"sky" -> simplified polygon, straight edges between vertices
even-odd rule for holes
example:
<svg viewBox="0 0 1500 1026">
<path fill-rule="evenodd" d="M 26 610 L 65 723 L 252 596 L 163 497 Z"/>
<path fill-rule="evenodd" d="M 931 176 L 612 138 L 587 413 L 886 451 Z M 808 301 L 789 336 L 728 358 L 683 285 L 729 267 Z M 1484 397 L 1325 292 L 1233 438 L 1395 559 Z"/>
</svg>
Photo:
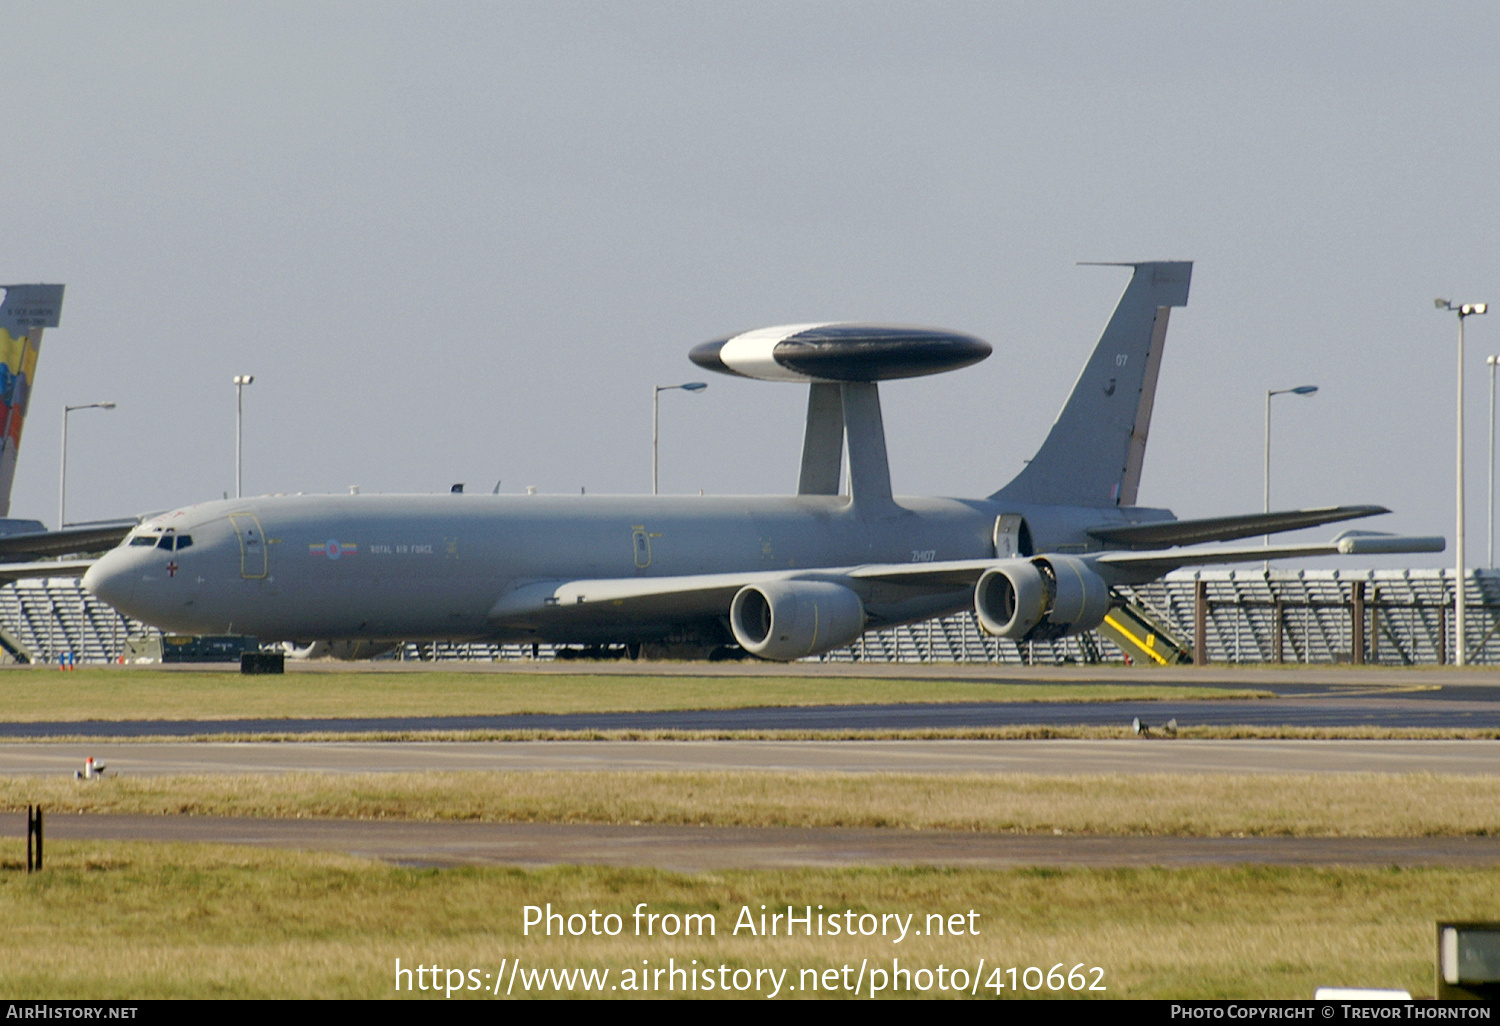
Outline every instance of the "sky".
<svg viewBox="0 0 1500 1026">
<path fill-rule="evenodd" d="M 1488 3 L 775 3 L 7 3 L 7 158 L 0 168 L 6 235 L 0 282 L 65 282 L 62 324 L 44 342 L 10 513 L 56 523 L 62 406 L 114 400 L 117 409 L 74 412 L 69 423 L 69 521 L 166 509 L 234 492 L 235 374 L 256 375 L 244 398 L 245 492 L 441 491 L 650 492 L 652 387 L 708 379 L 707 391 L 661 395 L 661 489 L 671 493 L 776 494 L 795 490 L 806 387 L 709 376 L 686 360 L 693 344 L 763 325 L 827 320 L 894 321 L 973 333 L 995 346 L 990 359 L 966 371 L 881 386 L 896 493 L 983 496 L 1003 486 L 1040 444 L 1129 276 L 1077 261 L 1195 260 L 1190 306 L 1172 315 L 1139 500 L 1192 518 L 1261 509 L 1265 390 L 1316 383 L 1317 395 L 1274 400 L 1272 508 L 1375 502 L 1396 510 L 1368 527 L 1453 537 L 1457 319 L 1432 300 L 1500 301 L 1500 135 L 1494 124 L 1500 8 Z M 1500 315 L 1469 319 L 1465 393 L 1470 564 L 1485 560 L 1488 354 L 1500 352 Z M 1446 565 L 1452 555 L 1401 558 L 1397 565 Z"/>
</svg>

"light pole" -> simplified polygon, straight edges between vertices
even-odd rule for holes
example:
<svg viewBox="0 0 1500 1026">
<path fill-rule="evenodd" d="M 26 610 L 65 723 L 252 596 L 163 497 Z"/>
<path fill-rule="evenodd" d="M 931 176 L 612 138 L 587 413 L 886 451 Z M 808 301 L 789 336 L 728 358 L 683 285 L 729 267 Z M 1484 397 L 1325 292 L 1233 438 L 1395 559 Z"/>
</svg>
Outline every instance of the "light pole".
<svg viewBox="0 0 1500 1026">
<path fill-rule="evenodd" d="M 1490 355 L 1486 361 L 1490 371 L 1490 404 L 1488 487 L 1488 529 L 1487 566 L 1491 569 L 1495 567 L 1494 558 L 1495 469 L 1496 375 L 1496 367 L 1500 360 L 1500 356 Z"/>
<path fill-rule="evenodd" d="M 1433 301 L 1437 309 L 1457 312 L 1458 318 L 1457 403 L 1456 482 L 1456 560 L 1457 580 L 1455 600 L 1455 666 L 1466 666 L 1465 538 L 1464 431 L 1463 363 L 1464 359 L 1464 321 L 1468 316 L 1487 313 L 1486 303 L 1456 305 L 1447 299 L 1439 298 Z"/>
<path fill-rule="evenodd" d="M 700 382 L 691 382 L 678 385 L 668 386 L 654 386 L 653 399 L 653 432 L 652 443 L 653 447 L 652 464 L 652 495 L 658 494 L 658 450 L 659 428 L 659 395 L 661 391 L 678 389 L 694 393 L 701 392 L 708 387 L 706 383 Z"/>
<path fill-rule="evenodd" d="M 236 494 L 237 499 L 242 497 L 242 396 L 243 388 L 253 383 L 254 375 L 235 375 L 232 382 L 236 387 L 236 455 L 235 460 Z"/>
<path fill-rule="evenodd" d="M 1270 512 L 1269 493 L 1270 485 L 1271 413 L 1271 398 L 1276 395 L 1291 394 L 1302 396 L 1309 396 L 1318 392 L 1318 385 L 1303 385 L 1292 388 L 1267 391 L 1265 403 L 1264 467 L 1263 505 L 1265 514 Z M 1266 534 L 1264 544 L 1269 547 L 1270 535 Z M 1264 566 L 1268 572 L 1269 566 L 1268 561 Z"/>
<path fill-rule="evenodd" d="M 58 526 L 59 530 L 66 526 L 65 513 L 68 419 L 70 413 L 76 410 L 97 408 L 109 410 L 116 408 L 116 402 L 101 402 L 97 403 L 65 406 L 63 414 L 59 494 L 59 511 Z"/>
</svg>

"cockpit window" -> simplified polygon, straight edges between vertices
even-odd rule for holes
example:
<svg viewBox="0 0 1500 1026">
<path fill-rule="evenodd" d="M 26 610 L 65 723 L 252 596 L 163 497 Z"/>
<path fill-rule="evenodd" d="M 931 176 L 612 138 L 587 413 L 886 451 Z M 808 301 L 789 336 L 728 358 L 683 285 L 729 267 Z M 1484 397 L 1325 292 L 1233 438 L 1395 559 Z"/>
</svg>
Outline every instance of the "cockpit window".
<svg viewBox="0 0 1500 1026">
<path fill-rule="evenodd" d="M 141 534 L 130 537 L 125 544 L 132 547 L 156 547 L 166 551 L 181 550 L 189 547 L 194 543 L 191 535 L 177 535 L 173 529 L 168 529 L 164 532 Z"/>
</svg>

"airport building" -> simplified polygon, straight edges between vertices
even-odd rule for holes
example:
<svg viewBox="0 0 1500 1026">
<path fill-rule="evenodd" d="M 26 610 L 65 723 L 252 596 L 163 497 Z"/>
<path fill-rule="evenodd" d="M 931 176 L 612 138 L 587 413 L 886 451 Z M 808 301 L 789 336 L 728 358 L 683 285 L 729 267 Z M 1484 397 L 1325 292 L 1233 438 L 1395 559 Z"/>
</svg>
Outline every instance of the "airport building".
<svg viewBox="0 0 1500 1026">
<path fill-rule="evenodd" d="M 1452 570 L 1257 570 L 1178 571 L 1129 592 L 1130 604 L 1114 611 L 1100 630 L 1049 642 L 1013 642 L 984 634 L 972 613 L 867 633 L 852 645 L 817 657 L 817 661 L 1038 663 L 1043 664 L 1122 662 L 1161 664 L 1192 661 L 1199 640 L 1209 663 L 1375 663 L 1387 665 L 1440 665 L 1454 662 L 1454 574 Z M 172 638 L 127 618 L 86 592 L 76 578 L 24 580 L 0 587 L 0 645 L 5 659 L 39 663 L 105 664 L 173 650 Z M 1466 651 L 1471 665 L 1500 665 L 1500 570 L 1470 570 L 1466 582 Z M 438 643 L 407 644 L 395 657 L 409 660 L 558 658 L 552 646 Z"/>
</svg>

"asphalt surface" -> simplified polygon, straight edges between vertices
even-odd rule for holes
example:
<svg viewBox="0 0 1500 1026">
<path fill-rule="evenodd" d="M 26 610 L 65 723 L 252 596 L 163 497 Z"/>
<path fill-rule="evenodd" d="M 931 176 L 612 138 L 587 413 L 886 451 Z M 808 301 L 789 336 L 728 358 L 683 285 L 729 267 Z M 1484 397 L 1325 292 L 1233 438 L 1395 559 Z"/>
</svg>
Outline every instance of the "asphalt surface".
<svg viewBox="0 0 1500 1026">
<path fill-rule="evenodd" d="M 94 742 L 0 743 L 0 775 L 73 775 L 90 755 L 115 775 L 423 772 L 428 771 L 776 771 L 822 773 L 914 773 L 1160 774 L 1377 773 L 1430 773 L 1500 776 L 1500 741 L 1322 740 L 1131 740 L 885 741 L 630 741 L 454 742 L 158 743 L 99 744 Z"/>
<path fill-rule="evenodd" d="M 491 675 L 566 676 L 817 677 L 984 681 L 1020 683 L 1158 683 L 1231 687 L 1264 686 L 1276 690 L 1295 685 L 1346 685 L 1500 686 L 1500 669 L 1487 666 L 1452 667 L 1285 663 L 1280 665 L 1127 667 L 1116 664 L 1063 664 L 824 662 L 779 663 L 751 660 L 721 662 L 590 660 L 464 662 L 289 660 L 285 665 L 288 674 L 371 673 L 402 674 L 435 672 Z M 233 664 L 156 664 L 146 668 L 153 672 L 236 672 Z M 137 667 L 125 666 L 119 672 L 131 673 Z"/>
<path fill-rule="evenodd" d="M 223 719 L 0 722 L 0 738 L 189 736 L 237 734 L 403 733 L 437 731 L 751 730 L 901 730 L 1019 726 L 1124 726 L 1138 717 L 1155 725 L 1175 718 L 1181 726 L 1261 726 L 1500 729 L 1500 671 L 1488 668 L 1417 668 L 1331 666 L 1122 668 L 1114 666 L 1024 666 L 981 664 L 918 664 L 599 662 L 504 663 L 292 662 L 287 672 L 311 679 L 330 673 L 426 674 L 434 671 L 495 676 L 634 676 L 867 678 L 1036 684 L 1056 687 L 1059 701 L 877 704 L 631 712 L 481 716 L 320 717 Z M 1070 684 L 1158 685 L 1272 691 L 1272 699 L 1090 702 L 1066 701 Z M 217 664 L 166 664 L 151 671 L 223 673 L 226 668 Z"/>
<path fill-rule="evenodd" d="M 728 731 L 973 728 L 1031 725 L 1062 726 L 1128 726 L 1138 717 L 1153 725 L 1176 719 L 1180 726 L 1264 726 L 1500 729 L 1500 702 L 1489 696 L 1404 691 L 1273 699 L 1201 701 L 1040 702 L 843 705 L 639 712 L 455 716 L 0 722 L 0 738 L 39 738 L 84 735 L 103 738 L 158 737 L 235 734 L 401 733 L 424 731 L 566 731 L 633 730 Z"/>
<path fill-rule="evenodd" d="M 870 866 L 927 866 L 1000 869 L 1027 866 L 1068 867 L 1182 867 L 1238 865 L 1404 867 L 1436 866 L 1487 867 L 1500 865 L 1500 838 L 1219 838 L 1046 836 L 862 829 L 444 823 L 112 815 L 54 816 L 45 821 L 48 840 L 204 842 L 303 850 L 333 850 L 407 865 L 440 866 L 497 864 L 536 867 L 556 865 L 648 866 L 689 873 L 729 869 Z M 0 830 L 10 836 L 24 835 L 24 815 L 0 813 Z"/>
<path fill-rule="evenodd" d="M 157 742 L 109 743 L 145 736 L 490 730 L 817 730 L 1008 726 L 1025 724 L 1123 726 L 1137 716 L 1151 724 L 1212 725 L 1500 728 L 1500 676 L 1492 672 L 1367 671 L 1342 668 L 1249 670 L 1220 675 L 1197 671 L 911 666 L 806 667 L 558 666 L 471 667 L 472 672 L 624 673 L 872 676 L 928 679 L 1032 681 L 1065 687 L 1070 683 L 1157 683 L 1274 690 L 1278 697 L 1263 700 L 908 704 L 562 715 L 19 723 L 0 724 L 0 737 L 58 738 L 88 734 L 90 741 L 0 742 L 0 774 L 72 774 L 88 755 L 126 776 L 187 773 L 380 772 L 438 770 L 651 770 L 958 773 L 1424 773 L 1500 775 L 1500 744 L 1492 741 L 1195 741 L 1158 738 L 1122 741 L 562 742 L 507 743 L 317 742 L 283 744 Z M 1005 835 L 924 831 L 545 824 L 426 823 L 88 815 L 48 817 L 50 839 L 197 841 L 341 851 L 412 865 L 488 864 L 653 866 L 684 871 L 761 867 L 877 865 L 973 866 L 1422 865 L 1500 866 L 1500 838 L 1204 838 Z M 22 816 L 0 813 L 0 831 L 17 838 L 25 833 Z M 331 665 L 296 672 L 333 672 L 351 668 Z M 431 667 L 398 667 L 373 672 L 410 672 Z"/>
</svg>

